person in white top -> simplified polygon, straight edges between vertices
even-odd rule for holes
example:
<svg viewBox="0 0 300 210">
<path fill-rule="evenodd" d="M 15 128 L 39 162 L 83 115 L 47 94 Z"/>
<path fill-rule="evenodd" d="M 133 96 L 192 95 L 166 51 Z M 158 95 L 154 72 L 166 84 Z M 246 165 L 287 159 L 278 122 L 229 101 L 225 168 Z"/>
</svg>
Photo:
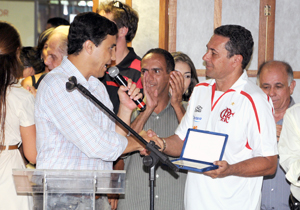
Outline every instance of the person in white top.
<svg viewBox="0 0 300 210">
<path fill-rule="evenodd" d="M 20 36 L 14 27 L 7 23 L 0 21 L 0 50 L 0 111 L 1 109 L 0 120 L 1 125 L 0 130 L 0 209 L 19 210 L 32 210 L 32 197 L 25 195 L 18 195 L 16 192 L 13 180 L 12 171 L 13 168 L 25 168 L 24 163 L 18 148 L 22 142 L 25 156 L 30 162 L 35 163 L 37 154 L 35 144 L 36 146 L 36 131 L 34 119 L 34 97 L 18 83 L 18 79 L 22 74 L 22 69 L 19 57 L 21 45 Z"/>
<path fill-rule="evenodd" d="M 279 142 L 278 143 L 278 147 L 280 159 L 280 164 L 286 172 L 286 176 L 287 180 L 291 183 L 290 188 L 292 194 L 291 194 L 289 202 L 290 208 L 293 210 L 299 210 L 300 208 L 300 165 L 300 108 L 300 104 L 296 104 L 287 110 L 284 116 L 282 129 Z"/>
<path fill-rule="evenodd" d="M 193 90 L 186 113 L 176 131 L 174 135 L 163 140 L 157 137 L 154 132 L 149 132 L 146 138 L 155 140 L 166 154 L 173 156 L 180 156 L 186 134 L 188 128 L 199 129 L 228 134 L 228 140 L 222 161 L 213 162 L 220 168 L 202 173 L 188 172 L 185 190 L 185 210 L 214 209 L 247 210 L 259 209 L 262 180 L 262 176 L 274 174 L 277 166 L 277 152 L 276 129 L 274 120 L 272 103 L 259 87 L 249 81 L 245 68 L 248 64 L 252 55 L 253 41 L 251 32 L 243 27 L 236 25 L 225 25 L 215 29 L 214 34 L 207 45 L 207 51 L 203 58 L 206 64 L 206 76 L 213 78 L 200 83 Z"/>
</svg>

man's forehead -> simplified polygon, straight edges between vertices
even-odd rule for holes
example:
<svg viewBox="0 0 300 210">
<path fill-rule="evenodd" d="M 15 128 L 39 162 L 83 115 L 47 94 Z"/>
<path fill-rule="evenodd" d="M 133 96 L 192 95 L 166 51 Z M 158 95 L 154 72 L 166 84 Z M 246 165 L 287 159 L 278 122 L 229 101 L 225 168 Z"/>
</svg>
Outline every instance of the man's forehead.
<svg viewBox="0 0 300 210">
<path fill-rule="evenodd" d="M 166 66 L 166 61 L 164 56 L 160 54 L 154 53 L 149 53 L 151 54 L 147 54 L 142 60 L 141 63 L 142 65 L 147 62 L 160 63 L 165 66 Z"/>
<path fill-rule="evenodd" d="M 53 30 L 52 34 L 53 32 L 53 34 L 60 33 L 61 33 L 67 36 L 68 36 L 70 26 L 62 25 L 57 27 Z"/>
<path fill-rule="evenodd" d="M 107 34 L 107 35 L 100 44 L 100 45 L 104 43 L 108 45 L 115 46 L 116 44 L 116 35 L 111 35 Z"/>
<path fill-rule="evenodd" d="M 263 67 L 260 78 L 261 79 L 263 83 L 271 83 L 271 82 L 275 84 L 281 84 L 288 83 L 288 75 L 286 71 L 284 66 L 282 65 L 278 66 L 274 65 L 271 65 Z"/>
<path fill-rule="evenodd" d="M 59 47 L 59 45 L 61 41 L 59 36 L 55 35 L 51 37 L 48 41 L 48 50 L 51 50 L 49 49 L 53 50 Z"/>
<path fill-rule="evenodd" d="M 225 37 L 220 35 L 214 34 L 216 35 L 213 35 L 207 45 L 208 48 L 212 47 L 214 48 L 219 46 L 219 47 L 223 45 L 225 46 L 225 45 L 230 39 L 227 37 Z"/>
<path fill-rule="evenodd" d="M 281 63 L 270 63 L 268 64 L 267 64 L 263 67 L 261 71 L 263 71 L 260 73 L 275 75 L 284 75 L 288 76 L 288 74 L 286 70 L 286 67 Z"/>
</svg>

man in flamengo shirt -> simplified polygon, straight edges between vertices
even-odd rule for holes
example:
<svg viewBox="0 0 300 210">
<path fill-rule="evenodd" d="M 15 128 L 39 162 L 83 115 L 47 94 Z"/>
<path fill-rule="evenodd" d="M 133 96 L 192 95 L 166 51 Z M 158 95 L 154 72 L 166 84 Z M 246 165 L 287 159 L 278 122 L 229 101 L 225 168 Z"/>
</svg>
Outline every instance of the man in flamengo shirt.
<svg viewBox="0 0 300 210">
<path fill-rule="evenodd" d="M 215 161 L 214 164 L 220 168 L 202 173 L 188 172 L 185 190 L 185 210 L 213 209 L 248 210 L 260 209 L 260 200 L 262 181 L 263 176 L 275 174 L 277 163 L 276 131 L 273 114 L 273 108 L 271 100 L 261 89 L 249 80 L 245 68 L 250 60 L 252 54 L 253 42 L 251 32 L 243 27 L 236 25 L 225 25 L 215 29 L 214 34 L 207 45 L 207 51 L 203 58 L 206 63 L 206 73 L 211 79 L 198 84 L 194 89 L 188 105 L 186 113 L 176 131 L 175 135 L 165 138 L 165 145 L 161 138 L 156 137 L 153 131 L 151 139 L 156 141 L 165 153 L 172 156 L 180 156 L 185 136 L 188 128 L 192 128 L 228 134 L 228 140 L 222 161 Z"/>
</svg>

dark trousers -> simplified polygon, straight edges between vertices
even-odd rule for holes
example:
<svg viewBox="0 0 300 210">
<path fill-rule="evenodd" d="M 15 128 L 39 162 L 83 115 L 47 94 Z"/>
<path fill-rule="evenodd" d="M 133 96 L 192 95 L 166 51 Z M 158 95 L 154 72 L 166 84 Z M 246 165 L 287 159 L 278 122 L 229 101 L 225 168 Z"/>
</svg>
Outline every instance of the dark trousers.
<svg viewBox="0 0 300 210">
<path fill-rule="evenodd" d="M 291 194 L 290 193 L 289 200 L 289 205 L 291 210 L 300 210 L 300 202 Z"/>
</svg>

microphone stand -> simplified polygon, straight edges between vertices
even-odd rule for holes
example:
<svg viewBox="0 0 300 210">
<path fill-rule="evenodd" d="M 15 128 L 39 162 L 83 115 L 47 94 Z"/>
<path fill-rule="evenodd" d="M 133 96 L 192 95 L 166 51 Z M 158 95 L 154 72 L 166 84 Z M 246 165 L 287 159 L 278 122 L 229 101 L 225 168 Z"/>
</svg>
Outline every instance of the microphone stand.
<svg viewBox="0 0 300 210">
<path fill-rule="evenodd" d="M 109 109 L 101 102 L 88 91 L 85 87 L 78 83 L 76 78 L 77 77 L 73 76 L 68 79 L 70 81 L 66 83 L 66 89 L 70 91 L 71 91 L 75 88 L 76 88 L 103 109 L 111 116 L 117 121 L 125 128 L 142 143 L 143 143 L 148 151 L 150 151 L 150 155 L 146 156 L 143 157 L 143 164 L 148 167 L 150 167 L 149 173 L 150 187 L 150 210 L 154 210 L 154 192 L 155 172 L 155 168 L 159 161 L 162 163 L 167 165 L 172 170 L 177 172 L 179 169 L 170 161 L 168 157 L 159 151 L 160 148 L 156 145 L 154 141 L 147 142 L 146 140 L 145 140 L 136 132 L 122 120 L 113 112 Z"/>
</svg>

